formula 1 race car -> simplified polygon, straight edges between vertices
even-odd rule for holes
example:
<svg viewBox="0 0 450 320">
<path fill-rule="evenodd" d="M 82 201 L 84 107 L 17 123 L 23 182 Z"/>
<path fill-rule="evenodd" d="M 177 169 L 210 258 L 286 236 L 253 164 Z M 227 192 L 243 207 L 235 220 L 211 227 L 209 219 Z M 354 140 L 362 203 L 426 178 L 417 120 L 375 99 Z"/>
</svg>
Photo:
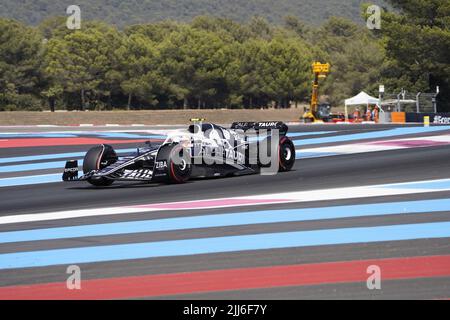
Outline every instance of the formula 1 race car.
<svg viewBox="0 0 450 320">
<path fill-rule="evenodd" d="M 112 146 L 104 144 L 91 148 L 86 154 L 83 161 L 83 175 L 78 178 L 78 160 L 67 161 L 62 177 L 63 181 L 86 181 L 95 186 L 109 186 L 116 180 L 125 181 L 135 181 L 183 183 L 191 178 L 208 177 L 219 177 L 257 173 L 265 171 L 273 174 L 280 171 L 290 171 L 295 163 L 295 148 L 293 143 L 286 135 L 288 128 L 283 122 L 241 122 L 233 123 L 229 129 L 210 123 L 204 123 L 200 121 L 191 125 L 185 130 L 176 130 L 169 134 L 163 143 L 156 145 L 149 144 L 138 148 L 135 153 L 119 158 Z"/>
</svg>

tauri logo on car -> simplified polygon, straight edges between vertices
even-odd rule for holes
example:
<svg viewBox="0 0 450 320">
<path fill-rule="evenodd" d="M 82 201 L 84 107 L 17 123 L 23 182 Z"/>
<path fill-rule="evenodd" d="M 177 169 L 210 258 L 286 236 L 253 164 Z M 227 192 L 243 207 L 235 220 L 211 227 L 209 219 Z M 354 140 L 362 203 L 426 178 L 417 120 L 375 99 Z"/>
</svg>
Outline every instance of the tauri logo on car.
<svg viewBox="0 0 450 320">
<path fill-rule="evenodd" d="M 245 163 L 245 155 L 232 149 L 226 149 L 225 152 L 226 158 L 229 160 L 235 161 L 240 164 Z"/>
<path fill-rule="evenodd" d="M 257 124 L 259 125 L 257 126 L 262 127 L 273 127 L 277 126 L 278 122 L 261 122 Z"/>
</svg>

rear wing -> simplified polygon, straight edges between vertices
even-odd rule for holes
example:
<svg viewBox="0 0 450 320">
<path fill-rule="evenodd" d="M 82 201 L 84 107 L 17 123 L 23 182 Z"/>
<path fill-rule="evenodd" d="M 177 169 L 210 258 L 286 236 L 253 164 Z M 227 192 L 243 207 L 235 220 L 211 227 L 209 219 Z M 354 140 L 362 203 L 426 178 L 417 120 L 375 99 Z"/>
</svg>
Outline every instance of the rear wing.
<svg viewBox="0 0 450 320">
<path fill-rule="evenodd" d="M 231 129 L 237 130 L 241 130 L 246 131 L 252 129 L 256 131 L 265 130 L 266 130 L 270 131 L 275 129 L 279 130 L 279 134 L 282 135 L 286 135 L 288 131 L 288 127 L 284 122 L 280 121 L 266 121 L 264 122 L 236 122 L 231 125 Z"/>
</svg>

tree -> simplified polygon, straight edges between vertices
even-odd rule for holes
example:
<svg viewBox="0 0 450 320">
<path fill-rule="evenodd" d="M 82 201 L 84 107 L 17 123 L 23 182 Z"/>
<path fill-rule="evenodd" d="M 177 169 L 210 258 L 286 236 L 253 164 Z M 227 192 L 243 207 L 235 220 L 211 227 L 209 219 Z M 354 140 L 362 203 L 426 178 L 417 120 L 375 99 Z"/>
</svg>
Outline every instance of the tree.
<svg viewBox="0 0 450 320">
<path fill-rule="evenodd" d="M 126 1 L 110 0 L 79 0 L 74 3 L 81 7 L 83 14 L 83 19 L 90 19 L 101 20 L 122 28 L 126 26 L 152 22 L 159 22 L 163 18 L 183 22 L 190 21 L 200 15 L 225 17 L 241 23 L 247 22 L 254 16 L 260 16 L 275 24 L 282 24 L 284 16 L 288 14 L 299 17 L 310 25 L 318 25 L 331 16 L 340 16 L 348 18 L 355 22 L 362 23 L 360 18 L 359 5 L 365 2 L 369 2 L 382 5 L 386 4 L 386 0 L 377 0 L 373 1 L 361 0 L 282 0 L 278 1 L 268 0 L 229 0 L 225 1 L 211 0 L 130 0 Z M 45 18 L 57 15 L 62 15 L 69 4 L 67 1 L 43 0 L 1 0 L 0 5 L 0 11 L 3 16 L 13 17 L 25 23 L 36 25 Z"/>
<path fill-rule="evenodd" d="M 253 39 L 242 45 L 240 49 L 239 71 L 240 79 L 240 91 L 244 101 L 245 105 L 251 108 L 255 105 L 263 105 L 267 104 L 268 98 L 264 91 L 265 83 L 266 80 L 263 75 L 263 64 L 265 63 L 268 52 L 267 44 L 266 41 L 259 39 Z"/>
<path fill-rule="evenodd" d="M 248 25 L 249 28 L 253 35 L 253 36 L 268 40 L 269 39 L 271 39 L 273 34 L 271 26 L 265 18 L 258 16 L 254 16 L 250 21 Z"/>
<path fill-rule="evenodd" d="M 153 85 L 157 80 L 157 58 L 158 54 L 154 43 L 141 34 L 138 33 L 129 35 L 126 39 L 125 46 L 116 51 L 119 63 L 119 73 L 122 77 L 120 86 L 124 93 L 128 95 L 127 105 L 127 109 L 130 109 L 133 97 L 146 98 L 151 101 L 154 99 Z"/>
<path fill-rule="evenodd" d="M 252 37 L 252 32 L 249 27 L 250 26 L 240 24 L 236 22 L 226 18 L 222 18 L 206 16 L 199 16 L 194 18 L 191 24 L 191 28 L 212 32 L 216 34 L 228 42 L 232 41 L 236 41 L 241 43 L 248 40 Z"/>
<path fill-rule="evenodd" d="M 54 37 L 59 37 L 61 38 L 68 34 L 72 33 L 72 30 L 68 29 L 66 25 L 67 17 L 58 16 L 56 17 L 51 17 L 44 20 L 40 23 L 37 27 L 43 38 L 48 40 Z"/>
<path fill-rule="evenodd" d="M 214 33 L 185 26 L 178 32 L 174 32 L 159 46 L 161 54 L 161 71 L 173 84 L 172 88 L 176 90 L 183 102 L 183 106 L 186 107 L 191 103 L 196 102 L 198 109 L 207 103 L 211 105 L 220 105 L 224 100 L 224 96 L 228 91 L 225 75 L 227 65 L 231 58 L 227 53 L 226 44 Z"/>
<path fill-rule="evenodd" d="M 179 31 L 182 26 L 179 22 L 168 20 L 167 21 L 157 22 L 158 23 L 142 24 L 132 25 L 125 28 L 124 33 L 128 36 L 135 34 L 139 34 L 144 36 L 150 40 L 156 43 L 160 43 L 168 36 L 173 32 Z"/>
<path fill-rule="evenodd" d="M 33 28 L 27 27 L 14 20 L 0 19 L 0 94 L 2 97 L 3 105 L 8 105 L 12 108 L 17 108 L 28 98 L 30 101 L 25 104 L 32 108 L 38 108 L 40 104 L 30 95 L 37 94 L 39 83 L 39 61 L 42 51 L 42 40 L 37 32 Z"/>
<path fill-rule="evenodd" d="M 286 15 L 284 19 L 284 24 L 286 29 L 289 30 L 293 31 L 297 35 L 303 39 L 307 39 L 310 35 L 311 29 L 308 25 L 295 16 L 290 15 Z"/>
<path fill-rule="evenodd" d="M 116 63 L 112 53 L 121 42 L 120 37 L 115 29 L 102 24 L 93 23 L 85 26 L 82 30 L 78 30 L 66 35 L 62 38 L 53 38 L 48 41 L 46 51 L 44 72 L 52 81 L 52 86 L 59 86 L 63 87 L 65 92 L 74 93 L 78 93 L 80 97 L 80 107 L 83 111 L 87 102 L 95 104 L 98 103 L 98 99 L 108 95 L 111 88 L 111 78 L 106 80 L 106 75 Z"/>
<path fill-rule="evenodd" d="M 277 102 L 279 106 L 287 106 L 288 102 L 292 100 L 297 101 L 303 101 L 308 94 L 310 73 L 309 68 L 312 58 L 307 45 L 293 39 L 285 39 L 280 37 L 270 41 L 266 41 L 261 39 L 255 39 L 247 42 L 243 45 L 239 56 L 240 66 L 240 75 L 241 93 L 247 106 L 251 108 L 254 106 L 265 106 L 272 100 Z"/>
<path fill-rule="evenodd" d="M 268 55 L 269 67 L 265 75 L 269 77 L 267 81 L 267 85 L 269 96 L 273 100 L 278 102 L 278 106 L 287 107 L 290 101 L 299 101 L 303 100 L 308 96 L 310 75 L 310 69 L 312 57 L 307 45 L 300 41 L 296 41 L 292 39 L 276 38 L 268 44 Z"/>
<path fill-rule="evenodd" d="M 312 79 L 311 66 L 312 61 L 330 62 L 332 66 L 331 73 L 321 88 L 321 93 L 327 95 L 332 105 L 341 105 L 346 98 L 364 90 L 375 94 L 378 84 L 383 83 L 391 93 L 404 88 L 410 91 L 433 92 L 438 84 L 442 91 L 438 97 L 440 110 L 450 110 L 450 64 L 448 52 L 450 45 L 450 5 L 444 0 L 402 0 L 395 3 L 398 12 L 383 12 L 382 30 L 370 30 L 345 18 L 331 18 L 319 27 L 307 25 L 292 15 L 285 17 L 284 26 L 269 23 L 265 18 L 256 17 L 245 23 L 238 23 L 226 18 L 199 16 L 190 23 L 168 21 L 129 26 L 122 31 L 103 23 L 83 20 L 82 30 L 67 30 L 64 17 L 48 18 L 37 27 L 27 27 L 13 20 L 0 19 L 0 109 L 38 109 L 47 101 L 52 109 L 56 106 L 104 109 L 116 107 L 138 108 L 225 107 L 262 107 L 275 103 L 282 108 L 292 101 L 308 101 Z M 123 4 L 126 10 L 132 10 L 130 4 Z M 241 6 L 256 6 L 252 1 Z"/>
<path fill-rule="evenodd" d="M 402 0 L 398 1 L 391 1 L 394 6 L 401 10 L 401 14 L 389 12 L 383 14 L 383 25 L 381 31 L 384 38 L 387 56 L 389 60 L 388 68 L 383 69 L 383 75 L 393 88 L 398 90 L 403 87 L 412 91 L 435 92 L 436 86 L 440 86 L 441 92 L 438 96 L 438 105 L 441 111 L 450 111 L 450 57 L 448 53 L 450 46 L 450 3 L 446 0 Z"/>
<path fill-rule="evenodd" d="M 327 96 L 329 102 L 333 105 L 342 105 L 345 99 L 354 95 L 363 90 L 373 92 L 381 82 L 380 69 L 385 63 L 385 54 L 382 43 L 378 38 L 369 33 L 367 29 L 343 18 L 330 18 L 317 32 L 317 37 L 315 38 L 314 45 L 319 48 L 317 59 L 331 64 L 331 72 L 321 88 L 321 92 Z"/>
</svg>

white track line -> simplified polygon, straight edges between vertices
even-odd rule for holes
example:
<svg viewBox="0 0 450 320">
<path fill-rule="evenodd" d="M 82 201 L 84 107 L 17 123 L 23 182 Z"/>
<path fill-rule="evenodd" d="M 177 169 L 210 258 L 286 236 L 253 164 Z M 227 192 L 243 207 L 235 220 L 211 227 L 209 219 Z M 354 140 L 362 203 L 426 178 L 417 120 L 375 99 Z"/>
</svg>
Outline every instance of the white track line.
<svg viewBox="0 0 450 320">
<path fill-rule="evenodd" d="M 64 211 L 16 215 L 9 215 L 0 217 L 0 224 L 32 222 L 85 217 L 126 214 L 145 212 L 182 210 L 194 210 L 229 207 L 254 206 L 259 204 L 241 204 L 233 205 L 233 200 L 263 200 L 268 201 L 273 200 L 274 203 L 296 203 L 318 201 L 349 199 L 367 198 L 383 196 L 402 195 L 420 193 L 428 193 L 442 191 L 450 191 L 450 179 L 419 181 L 403 183 L 377 185 L 357 187 L 336 188 L 305 191 L 278 193 L 241 197 L 214 199 L 194 200 L 196 201 L 149 204 L 144 204 L 140 206 L 127 206 Z M 202 202 L 210 202 L 214 200 L 225 203 L 224 205 L 202 206 Z M 416 183 L 425 183 L 435 187 L 425 188 L 413 188 Z M 232 204 L 225 204 L 228 200 Z M 198 203 L 197 207 L 191 204 Z M 267 204 L 262 202 L 260 205 Z"/>
</svg>

